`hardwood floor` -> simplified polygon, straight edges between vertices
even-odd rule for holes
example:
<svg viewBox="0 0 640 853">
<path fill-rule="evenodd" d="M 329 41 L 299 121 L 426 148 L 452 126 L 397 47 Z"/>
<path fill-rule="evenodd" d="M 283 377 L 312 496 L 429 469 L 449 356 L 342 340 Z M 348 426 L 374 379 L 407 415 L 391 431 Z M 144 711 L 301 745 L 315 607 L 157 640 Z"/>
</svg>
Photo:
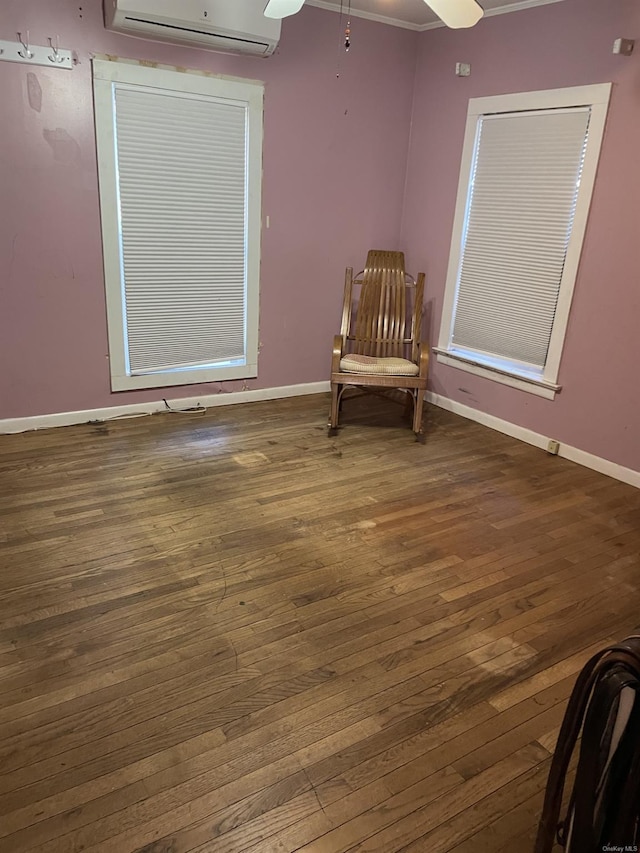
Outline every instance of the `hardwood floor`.
<svg viewBox="0 0 640 853">
<path fill-rule="evenodd" d="M 425 412 L 426 442 L 420 446 L 388 402 L 345 402 L 344 427 L 337 438 L 326 438 L 327 396 L 216 408 L 203 415 L 173 414 L 0 437 L 0 851 L 53 853 L 356 853 L 501 853 L 530 850 L 554 741 L 575 676 L 593 650 L 640 627 L 640 491 L 432 407 Z"/>
</svg>

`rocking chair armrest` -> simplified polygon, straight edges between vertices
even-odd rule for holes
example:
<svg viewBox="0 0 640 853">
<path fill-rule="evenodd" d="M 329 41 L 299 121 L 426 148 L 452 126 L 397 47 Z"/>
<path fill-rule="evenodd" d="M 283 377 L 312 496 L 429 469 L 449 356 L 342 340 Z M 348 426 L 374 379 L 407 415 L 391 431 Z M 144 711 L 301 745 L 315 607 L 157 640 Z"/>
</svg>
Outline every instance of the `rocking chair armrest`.
<svg viewBox="0 0 640 853">
<path fill-rule="evenodd" d="M 429 345 L 425 342 L 421 342 L 418 349 L 419 361 L 418 359 L 419 371 L 419 376 L 422 378 L 426 378 L 428 370 L 430 351 Z"/>
<path fill-rule="evenodd" d="M 343 339 L 342 335 L 335 335 L 334 339 L 332 357 L 332 365 L 331 369 L 333 373 L 339 372 L 340 366 L 340 361 L 343 355 Z"/>
</svg>

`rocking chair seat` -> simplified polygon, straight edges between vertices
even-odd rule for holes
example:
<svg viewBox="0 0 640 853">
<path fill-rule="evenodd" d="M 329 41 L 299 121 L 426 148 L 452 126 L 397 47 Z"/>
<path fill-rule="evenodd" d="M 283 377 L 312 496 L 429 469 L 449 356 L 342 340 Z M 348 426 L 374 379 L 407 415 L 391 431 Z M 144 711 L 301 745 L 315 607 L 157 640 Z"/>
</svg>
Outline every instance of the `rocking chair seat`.
<svg viewBox="0 0 640 853">
<path fill-rule="evenodd" d="M 339 364 L 340 370 L 349 373 L 406 376 L 419 375 L 419 366 L 413 362 L 406 359 L 394 357 L 376 357 L 359 354 L 349 354 L 341 359 Z"/>
</svg>

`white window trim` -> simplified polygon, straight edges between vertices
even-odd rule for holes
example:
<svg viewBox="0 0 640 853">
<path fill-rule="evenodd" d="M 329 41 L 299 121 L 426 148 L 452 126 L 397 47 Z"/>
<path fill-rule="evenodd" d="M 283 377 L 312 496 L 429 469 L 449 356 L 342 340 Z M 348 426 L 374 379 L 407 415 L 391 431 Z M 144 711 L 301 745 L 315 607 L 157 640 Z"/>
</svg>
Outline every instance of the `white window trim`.
<svg viewBox="0 0 640 853">
<path fill-rule="evenodd" d="M 250 81 L 161 67 L 149 67 L 133 62 L 97 59 L 93 60 L 94 99 L 106 296 L 111 386 L 114 391 L 161 387 L 255 377 L 258 369 L 258 319 L 261 228 L 261 205 L 264 84 L 258 81 Z M 134 375 L 127 372 L 120 258 L 116 150 L 112 87 L 113 82 L 233 99 L 248 103 L 247 183 L 246 332 L 246 363 L 193 369 L 185 368 Z"/>
<path fill-rule="evenodd" d="M 451 244 L 438 346 L 434 348 L 439 362 L 552 400 L 562 386 L 556 385 L 572 299 L 597 169 L 611 89 L 611 83 L 469 99 Z M 461 258 L 465 220 L 476 139 L 478 118 L 483 115 L 495 113 L 566 108 L 591 106 L 591 115 L 580 186 L 577 198 L 572 232 L 566 256 L 546 363 L 542 378 L 532 378 L 522 371 L 512 368 L 508 370 L 481 361 L 476 353 L 467 355 L 452 349 L 451 344 L 457 282 Z"/>
</svg>

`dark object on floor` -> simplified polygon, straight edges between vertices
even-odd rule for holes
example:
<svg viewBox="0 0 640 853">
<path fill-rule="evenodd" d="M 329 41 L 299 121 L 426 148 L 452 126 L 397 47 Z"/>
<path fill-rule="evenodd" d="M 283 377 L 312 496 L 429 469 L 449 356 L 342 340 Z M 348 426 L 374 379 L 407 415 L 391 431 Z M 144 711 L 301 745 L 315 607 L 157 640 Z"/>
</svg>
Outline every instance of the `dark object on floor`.
<svg viewBox="0 0 640 853">
<path fill-rule="evenodd" d="M 606 648 L 590 659 L 581 672 L 571 695 L 560 732 L 547 783 L 543 810 L 538 829 L 535 853 L 551 853 L 555 839 L 569 853 L 600 853 L 604 850 L 638 851 L 640 831 L 640 637 L 632 636 L 615 645 Z M 582 733 L 577 770 L 565 817 L 559 821 L 567 769 L 581 729 Z"/>
</svg>

